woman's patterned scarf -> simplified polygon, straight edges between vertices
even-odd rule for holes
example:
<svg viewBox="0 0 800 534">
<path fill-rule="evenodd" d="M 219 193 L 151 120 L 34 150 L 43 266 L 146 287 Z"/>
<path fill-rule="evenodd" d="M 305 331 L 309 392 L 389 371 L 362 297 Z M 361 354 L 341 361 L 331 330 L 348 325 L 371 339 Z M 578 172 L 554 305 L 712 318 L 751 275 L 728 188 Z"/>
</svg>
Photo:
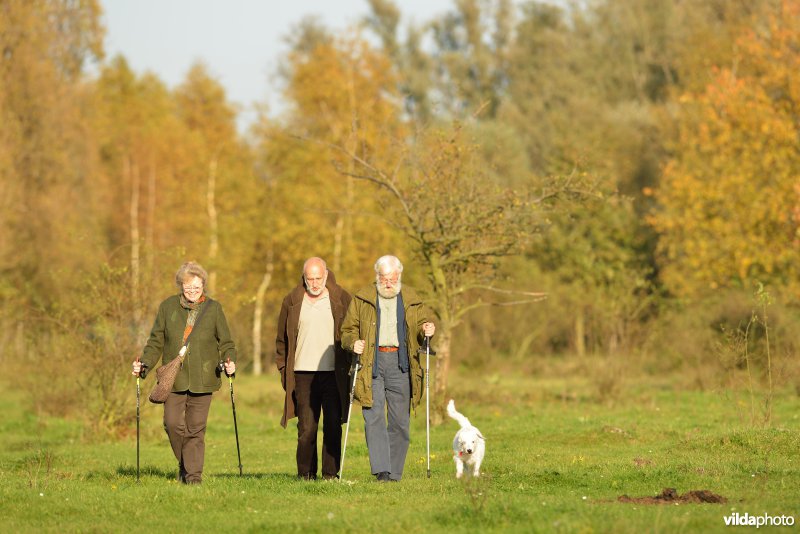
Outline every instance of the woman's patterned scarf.
<svg viewBox="0 0 800 534">
<path fill-rule="evenodd" d="M 201 305 L 206 299 L 205 295 L 204 295 L 194 303 L 188 301 L 182 292 L 180 295 L 180 303 L 182 307 L 189 310 L 182 343 L 185 343 L 194 326 Z"/>
</svg>

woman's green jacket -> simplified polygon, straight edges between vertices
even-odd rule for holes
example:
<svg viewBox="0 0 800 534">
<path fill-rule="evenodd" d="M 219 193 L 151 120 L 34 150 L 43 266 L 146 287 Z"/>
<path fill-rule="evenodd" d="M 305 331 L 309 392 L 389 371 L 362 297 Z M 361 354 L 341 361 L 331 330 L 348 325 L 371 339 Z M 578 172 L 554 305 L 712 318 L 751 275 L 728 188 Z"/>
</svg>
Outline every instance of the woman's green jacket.
<svg viewBox="0 0 800 534">
<path fill-rule="evenodd" d="M 175 380 L 173 392 L 188 391 L 195 393 L 210 393 L 218 390 L 222 384 L 218 368 L 219 362 L 228 358 L 236 362 L 236 351 L 222 307 L 219 302 L 207 298 L 200 308 L 202 314 L 194 325 L 183 365 Z M 142 362 L 149 370 L 153 370 L 162 358 L 165 365 L 178 356 L 181 347 L 189 310 L 181 306 L 180 295 L 174 295 L 164 300 L 160 305 L 148 340 L 143 350 Z M 202 307 L 209 307 L 203 314 Z"/>
</svg>

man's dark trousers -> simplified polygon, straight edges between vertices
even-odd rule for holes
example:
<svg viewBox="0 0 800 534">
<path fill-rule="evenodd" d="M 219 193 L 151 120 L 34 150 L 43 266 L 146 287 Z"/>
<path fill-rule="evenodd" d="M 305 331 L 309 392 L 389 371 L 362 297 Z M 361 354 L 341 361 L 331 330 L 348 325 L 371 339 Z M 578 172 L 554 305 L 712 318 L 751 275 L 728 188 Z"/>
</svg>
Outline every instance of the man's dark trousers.
<svg viewBox="0 0 800 534">
<path fill-rule="evenodd" d="M 318 465 L 317 438 L 320 416 L 323 415 L 322 478 L 334 478 L 339 471 L 341 456 L 341 405 L 334 372 L 330 371 L 302 372 L 295 370 L 295 400 L 298 419 L 298 441 L 296 457 L 297 461 L 298 477 L 310 479 L 316 478 Z"/>
</svg>

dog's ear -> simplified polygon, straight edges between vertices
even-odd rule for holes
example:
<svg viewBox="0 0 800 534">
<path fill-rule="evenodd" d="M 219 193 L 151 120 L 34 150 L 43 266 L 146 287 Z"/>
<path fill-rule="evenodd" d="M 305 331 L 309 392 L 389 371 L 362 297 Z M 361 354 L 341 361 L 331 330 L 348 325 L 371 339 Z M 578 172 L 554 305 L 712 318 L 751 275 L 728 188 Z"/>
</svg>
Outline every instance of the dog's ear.
<svg viewBox="0 0 800 534">
<path fill-rule="evenodd" d="M 479 430 L 476 430 L 477 434 L 482 440 L 486 441 L 485 437 L 482 434 Z"/>
</svg>

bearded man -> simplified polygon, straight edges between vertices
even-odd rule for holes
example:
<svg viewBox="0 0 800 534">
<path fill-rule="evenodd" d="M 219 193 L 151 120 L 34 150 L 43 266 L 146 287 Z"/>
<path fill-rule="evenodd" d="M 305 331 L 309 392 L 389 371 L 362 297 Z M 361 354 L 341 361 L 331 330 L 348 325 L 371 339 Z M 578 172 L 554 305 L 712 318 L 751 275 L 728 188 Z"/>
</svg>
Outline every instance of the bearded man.
<svg viewBox="0 0 800 534">
<path fill-rule="evenodd" d="M 403 266 L 398 257 L 387 255 L 378 259 L 374 266 L 376 282 L 358 291 L 353 297 L 342 326 L 341 338 L 343 347 L 360 356 L 362 366 L 356 378 L 354 397 L 361 404 L 365 425 L 365 432 L 372 474 L 381 482 L 401 480 L 409 443 L 410 408 L 419 405 L 423 392 L 423 367 L 418 349 L 426 337 L 433 337 L 436 327 L 430 320 L 430 314 L 415 291 L 401 282 Z"/>
<path fill-rule="evenodd" d="M 285 428 L 289 419 L 298 416 L 298 441 L 296 455 L 298 479 L 316 480 L 318 466 L 317 437 L 320 414 L 323 414 L 322 479 L 335 479 L 340 468 L 341 452 L 341 424 L 345 422 L 347 415 L 349 355 L 342 347 L 339 334 L 342 322 L 351 300 L 350 295 L 335 282 L 334 274 L 327 269 L 325 261 L 313 256 L 304 262 L 302 282 L 284 298 L 278 319 L 275 362 L 280 373 L 285 395 L 284 409 L 281 424 Z"/>
</svg>

